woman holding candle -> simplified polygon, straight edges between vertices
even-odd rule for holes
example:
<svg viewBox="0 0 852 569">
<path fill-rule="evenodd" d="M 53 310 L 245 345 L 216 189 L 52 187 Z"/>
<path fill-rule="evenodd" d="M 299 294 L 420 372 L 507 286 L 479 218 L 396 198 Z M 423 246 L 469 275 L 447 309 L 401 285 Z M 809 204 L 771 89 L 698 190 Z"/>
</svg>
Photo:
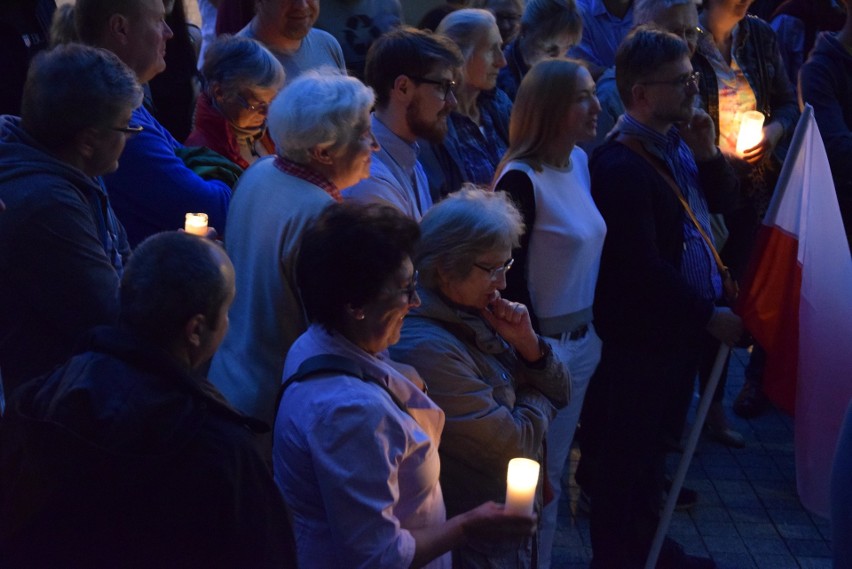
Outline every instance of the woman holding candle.
<svg viewBox="0 0 852 569">
<path fill-rule="evenodd" d="M 414 567 L 449 568 L 449 552 L 472 538 L 502 538 L 509 535 L 531 535 L 535 524 L 533 515 L 508 513 L 503 507 L 490 501 L 447 520 L 439 480 L 440 465 L 437 451 L 445 415 L 428 397 L 422 380 L 414 369 L 394 363 L 386 355 L 387 348 L 398 340 L 405 315 L 418 304 L 417 275 L 410 258 L 419 233 L 417 224 L 391 207 L 348 202 L 328 207 L 304 237 L 297 265 L 299 287 L 312 325 L 293 345 L 287 357 L 284 373 L 285 383 L 275 425 L 273 461 L 276 480 L 293 514 L 300 567 L 368 567 L 372 569 Z"/>
<path fill-rule="evenodd" d="M 506 494 L 507 465 L 512 458 L 523 457 L 541 461 L 544 436 L 557 410 L 567 405 L 569 397 L 569 374 L 548 345 L 534 332 L 526 306 L 501 298 L 500 291 L 506 287 L 506 272 L 513 266 L 512 249 L 517 247 L 523 230 L 521 215 L 505 193 L 466 189 L 451 195 L 428 211 L 421 223 L 422 238 L 416 249 L 415 263 L 420 272 L 421 287 L 417 289 L 423 304 L 414 308 L 405 323 L 400 342 L 390 350 L 395 359 L 414 366 L 427 379 L 430 396 L 447 415 L 441 448 L 441 482 L 449 516 L 462 512 L 486 500 L 502 500 Z M 475 543 L 467 545 L 454 553 L 457 565 L 465 567 L 530 567 L 534 558 L 535 539 L 524 539 L 483 547 Z M 540 507 L 542 484 L 538 485 L 537 502 Z"/>
<path fill-rule="evenodd" d="M 185 143 L 189 146 L 205 146 L 227 158 L 245 170 L 260 157 L 275 153 L 275 146 L 266 127 L 266 118 L 270 103 L 283 85 L 285 76 L 283 67 L 267 49 L 254 40 L 248 38 L 224 36 L 218 39 L 207 48 L 201 70 L 205 80 L 205 88 L 196 101 L 194 128 Z"/>
<path fill-rule="evenodd" d="M 587 155 L 576 143 L 594 138 L 600 105 L 595 95 L 595 83 L 587 69 L 579 62 L 565 59 L 548 59 L 533 66 L 521 83 L 511 117 L 508 151 L 498 169 L 496 189 L 508 193 L 521 212 L 528 231 L 520 238 L 520 246 L 512 251 L 519 270 L 507 274 L 507 296 L 528 305 L 533 325 L 572 373 L 571 404 L 559 411 L 550 426 L 547 436 L 547 475 L 555 497 L 543 510 L 540 534 L 540 558 L 542 567 L 549 567 L 563 473 L 589 382 L 600 360 L 602 344 L 592 325 L 592 305 L 606 229 L 605 223 L 592 199 Z"/>
<path fill-rule="evenodd" d="M 506 149 L 511 102 L 507 95 L 496 88 L 498 73 L 507 64 L 501 48 L 501 36 L 493 13 L 480 9 L 462 9 L 450 13 L 441 22 L 436 32 L 446 35 L 458 45 L 464 57 L 462 76 L 458 81 L 458 87 L 446 96 L 452 96 L 456 104 L 448 118 L 448 131 L 443 143 L 424 145 L 420 158 L 429 179 L 432 196 L 443 196 L 459 189 L 467 182 L 479 185 L 490 185 L 497 165 Z"/>
<path fill-rule="evenodd" d="M 741 195 L 738 206 L 724 217 L 728 232 L 727 242 L 719 242 L 724 233 L 717 233 L 717 245 L 724 261 L 736 277 L 742 277 L 749 258 L 760 222 L 768 206 L 786 150 L 786 145 L 798 119 L 798 106 L 794 89 L 787 76 L 774 32 L 766 22 L 746 13 L 753 0 L 706 0 L 699 21 L 702 32 L 692 61 L 694 70 L 700 72 L 700 95 L 702 104 L 716 125 L 717 144 L 740 175 Z M 707 418 L 706 428 L 709 435 L 726 445 L 738 447 L 744 446 L 743 438 L 729 427 L 722 407 L 724 375 Z M 737 149 L 741 123 L 746 112 L 756 110 L 766 116 L 758 144 L 751 144 L 740 153 Z M 763 370 L 751 365 L 744 388 L 749 394 L 747 407 L 759 407 L 760 389 L 752 389 Z M 719 343 L 708 342 L 700 373 L 702 379 L 708 377 Z M 735 402 L 734 411 L 741 410 Z M 757 365 L 759 355 L 752 361 Z"/>
</svg>

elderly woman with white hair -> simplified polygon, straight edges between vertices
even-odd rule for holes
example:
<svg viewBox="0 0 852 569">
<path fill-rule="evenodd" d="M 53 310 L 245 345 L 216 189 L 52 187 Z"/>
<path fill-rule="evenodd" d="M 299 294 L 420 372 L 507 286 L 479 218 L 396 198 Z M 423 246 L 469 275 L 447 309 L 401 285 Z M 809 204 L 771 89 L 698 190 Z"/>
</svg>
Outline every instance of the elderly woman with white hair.
<svg viewBox="0 0 852 569">
<path fill-rule="evenodd" d="M 427 173 L 433 198 L 439 198 L 457 190 L 466 182 L 485 186 L 489 184 L 507 146 L 511 100 L 496 87 L 499 70 L 506 65 L 501 46 L 502 40 L 494 15 L 484 9 L 461 9 L 448 14 L 441 22 L 436 32 L 447 36 L 459 46 L 464 58 L 461 77 L 454 92 L 456 105 L 448 118 L 448 132 L 442 144 L 422 144 L 421 162 Z"/>
<path fill-rule="evenodd" d="M 456 515 L 489 500 L 504 500 L 508 461 L 519 456 L 542 461 L 543 440 L 556 411 L 568 404 L 570 379 L 566 369 L 532 327 L 526 306 L 501 298 L 500 291 L 506 287 L 506 273 L 512 266 L 511 254 L 524 230 L 521 216 L 506 193 L 466 189 L 452 195 L 428 211 L 421 223 L 421 239 L 415 249 L 415 266 L 419 269 L 421 306 L 412 308 L 404 323 L 399 343 L 390 348 L 393 359 L 414 366 L 427 381 L 430 397 L 445 413 L 446 421 L 439 450 L 441 458 L 441 484 L 448 516 Z M 454 565 L 465 567 L 531 567 L 535 556 L 536 539 L 527 538 L 486 545 L 470 543 L 454 551 Z M 543 485 L 540 481 L 536 503 L 540 508 Z"/>
<path fill-rule="evenodd" d="M 229 313 L 231 328 L 214 359 L 209 374 L 210 379 L 238 410 L 271 424 L 275 415 L 275 401 L 289 347 L 307 327 L 295 283 L 294 270 L 295 255 L 303 232 L 328 204 L 341 201 L 340 191 L 370 176 L 371 154 L 379 149 L 370 128 L 370 110 L 374 103 L 374 92 L 354 78 L 333 72 L 326 74 L 311 71 L 289 84 L 271 104 L 269 110 L 269 128 L 279 155 L 259 160 L 246 171 L 238 182 L 228 215 L 225 244 L 235 268 L 238 293 Z"/>
<path fill-rule="evenodd" d="M 266 127 L 266 119 L 270 103 L 284 84 L 285 72 L 278 60 L 265 47 L 250 38 L 222 36 L 206 49 L 204 62 L 201 69 L 205 82 L 205 88 L 196 101 L 194 128 L 186 141 L 187 146 L 205 146 L 227 158 L 244 169 L 261 157 L 275 153 L 275 147 Z"/>
</svg>

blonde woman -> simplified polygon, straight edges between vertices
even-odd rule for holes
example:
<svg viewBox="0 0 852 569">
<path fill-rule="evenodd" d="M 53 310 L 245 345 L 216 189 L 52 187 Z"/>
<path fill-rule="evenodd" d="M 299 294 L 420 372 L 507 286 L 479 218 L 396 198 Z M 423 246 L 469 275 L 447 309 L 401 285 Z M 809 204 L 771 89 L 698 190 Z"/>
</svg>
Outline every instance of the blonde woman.
<svg viewBox="0 0 852 569">
<path fill-rule="evenodd" d="M 507 275 L 506 297 L 528 306 L 534 327 L 570 371 L 572 386 L 571 404 L 558 411 L 547 432 L 547 475 L 555 494 L 554 498 L 543 510 L 540 532 L 540 567 L 548 567 L 555 529 L 562 474 L 579 417 L 586 389 L 600 359 L 602 344 L 592 325 L 592 306 L 606 226 L 591 197 L 587 155 L 575 144 L 594 137 L 600 105 L 595 95 L 595 84 L 589 72 L 580 62 L 566 59 L 546 59 L 533 66 L 520 84 L 510 122 L 509 148 L 498 169 L 496 190 L 507 192 L 519 207 L 527 230 L 512 254 L 518 269 Z"/>
</svg>

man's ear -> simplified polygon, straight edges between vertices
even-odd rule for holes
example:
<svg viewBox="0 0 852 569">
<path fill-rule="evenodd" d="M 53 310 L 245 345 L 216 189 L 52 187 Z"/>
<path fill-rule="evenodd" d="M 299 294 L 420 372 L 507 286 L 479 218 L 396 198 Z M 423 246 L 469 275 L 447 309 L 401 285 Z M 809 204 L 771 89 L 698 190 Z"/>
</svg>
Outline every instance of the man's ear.
<svg viewBox="0 0 852 569">
<path fill-rule="evenodd" d="M 110 36 L 123 44 L 127 43 L 130 34 L 129 25 L 129 19 L 124 15 L 118 13 L 114 13 L 109 18 L 107 22 L 107 29 Z"/>
<path fill-rule="evenodd" d="M 206 321 L 206 317 L 202 314 L 196 314 L 187 320 L 184 326 L 184 338 L 187 344 L 195 348 L 199 348 L 202 344 L 208 330 L 208 326 Z"/>
<path fill-rule="evenodd" d="M 94 127 L 87 127 L 77 133 L 74 139 L 76 153 L 87 161 L 93 159 L 97 151 L 97 139 L 105 135 Z"/>
<path fill-rule="evenodd" d="M 631 92 L 632 100 L 634 104 L 643 104 L 647 102 L 647 91 L 644 84 L 639 83 L 635 83 L 631 88 Z"/>
<path fill-rule="evenodd" d="M 394 81 L 391 91 L 391 97 L 406 102 L 412 98 L 414 89 L 416 85 L 414 81 L 408 76 L 401 73 Z"/>
</svg>

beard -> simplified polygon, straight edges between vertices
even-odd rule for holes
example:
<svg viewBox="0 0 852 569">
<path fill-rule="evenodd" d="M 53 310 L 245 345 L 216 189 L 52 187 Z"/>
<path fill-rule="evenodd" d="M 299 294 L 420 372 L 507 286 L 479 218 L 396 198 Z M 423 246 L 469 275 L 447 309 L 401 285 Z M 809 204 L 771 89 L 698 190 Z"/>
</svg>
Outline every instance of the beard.
<svg viewBox="0 0 852 569">
<path fill-rule="evenodd" d="M 410 130 L 416 137 L 421 138 L 431 143 L 438 144 L 442 143 L 447 133 L 447 117 L 450 111 L 449 108 L 442 109 L 432 121 L 424 119 L 420 109 L 419 99 L 414 99 L 406 111 L 406 119 Z"/>
</svg>

